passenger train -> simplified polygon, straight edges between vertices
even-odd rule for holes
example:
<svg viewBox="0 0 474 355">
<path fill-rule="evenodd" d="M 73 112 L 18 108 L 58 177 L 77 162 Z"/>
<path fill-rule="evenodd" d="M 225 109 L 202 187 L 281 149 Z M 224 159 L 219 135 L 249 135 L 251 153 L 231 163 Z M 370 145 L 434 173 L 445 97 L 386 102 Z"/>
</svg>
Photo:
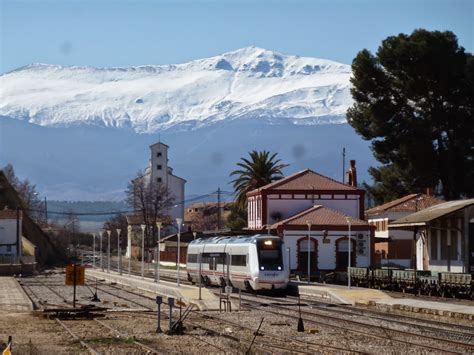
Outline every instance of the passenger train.
<svg viewBox="0 0 474 355">
<path fill-rule="evenodd" d="M 226 237 L 216 237 L 208 239 L 198 239 L 191 242 L 188 247 L 187 258 L 187 266 L 188 280 L 194 283 L 199 282 L 200 266 L 199 260 L 201 256 L 201 281 L 207 285 L 232 286 L 237 288 L 250 290 L 279 289 L 285 289 L 289 281 L 289 269 L 283 247 L 283 242 L 278 236 L 256 235 L 254 236 Z"/>
</svg>

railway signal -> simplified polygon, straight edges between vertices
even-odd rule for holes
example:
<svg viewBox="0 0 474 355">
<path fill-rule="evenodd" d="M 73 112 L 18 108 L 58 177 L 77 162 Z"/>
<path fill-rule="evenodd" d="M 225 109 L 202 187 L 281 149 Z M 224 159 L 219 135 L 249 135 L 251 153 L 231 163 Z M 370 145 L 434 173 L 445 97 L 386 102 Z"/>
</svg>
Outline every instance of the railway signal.
<svg viewBox="0 0 474 355">
<path fill-rule="evenodd" d="M 299 317 L 298 321 L 297 330 L 299 332 L 304 332 L 304 327 L 303 320 L 301 316 L 301 310 L 300 297 L 298 297 L 298 301 Z"/>
<path fill-rule="evenodd" d="M 76 263 L 74 263 L 74 264 L 66 266 L 66 275 L 65 284 L 69 286 L 74 286 L 73 297 L 73 308 L 75 308 L 76 296 L 76 286 L 79 285 L 83 286 L 85 283 L 85 267 L 83 266 L 76 265 Z"/>
<path fill-rule="evenodd" d="M 158 323 L 156 331 L 156 333 L 162 333 L 161 324 L 161 305 L 163 302 L 163 297 L 161 296 L 156 296 L 156 302 L 158 306 Z"/>
</svg>

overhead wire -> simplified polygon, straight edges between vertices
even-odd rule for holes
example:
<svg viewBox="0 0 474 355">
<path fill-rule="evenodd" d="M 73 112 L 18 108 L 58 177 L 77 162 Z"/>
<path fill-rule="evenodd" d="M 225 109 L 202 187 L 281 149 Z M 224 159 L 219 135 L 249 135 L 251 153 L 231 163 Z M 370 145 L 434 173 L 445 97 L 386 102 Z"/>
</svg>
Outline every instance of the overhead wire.
<svg viewBox="0 0 474 355">
<path fill-rule="evenodd" d="M 138 213 L 142 210 L 134 209 L 130 209 L 128 210 L 105 211 L 95 212 L 78 212 L 70 211 L 66 212 L 62 211 L 52 211 L 48 210 L 48 214 L 55 215 L 65 215 L 65 216 L 73 214 L 77 216 L 94 216 L 109 215 L 113 215 L 133 213 Z M 217 191 L 213 191 L 213 192 L 198 196 L 188 199 L 177 202 L 172 205 L 174 207 L 185 204 L 185 203 L 197 201 L 202 199 L 213 195 L 217 193 Z M 40 213 L 44 211 L 35 209 L 25 209 L 25 211 L 31 212 L 35 212 Z"/>
</svg>

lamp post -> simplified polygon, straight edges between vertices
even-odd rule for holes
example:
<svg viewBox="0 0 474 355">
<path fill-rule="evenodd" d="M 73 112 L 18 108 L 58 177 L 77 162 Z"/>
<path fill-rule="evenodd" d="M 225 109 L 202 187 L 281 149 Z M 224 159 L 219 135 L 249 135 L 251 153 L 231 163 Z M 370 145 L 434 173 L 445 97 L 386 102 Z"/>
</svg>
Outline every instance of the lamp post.
<svg viewBox="0 0 474 355">
<path fill-rule="evenodd" d="M 122 275 L 122 263 L 121 256 L 122 258 L 121 249 L 121 239 L 120 232 L 121 234 L 121 229 L 117 228 L 116 230 L 117 234 L 117 244 L 118 262 L 118 266 L 119 274 Z"/>
<path fill-rule="evenodd" d="M 144 245 L 145 235 L 146 225 L 144 224 L 141 225 L 142 233 L 142 238 L 141 263 L 141 277 L 144 278 Z"/>
<path fill-rule="evenodd" d="M 310 284 L 310 247 L 310 235 L 312 224 L 311 222 L 307 221 L 306 223 L 308 227 L 308 232 L 307 249 L 308 257 L 307 261 L 308 267 L 308 284 Z"/>
<path fill-rule="evenodd" d="M 127 242 L 128 260 L 128 274 L 130 277 L 131 273 L 131 264 L 132 252 L 131 241 L 132 231 L 132 227 L 129 225 L 127 228 Z"/>
<path fill-rule="evenodd" d="M 108 273 L 110 273 L 110 242 L 111 230 L 107 230 L 108 240 L 107 259 L 108 257 L 107 272 Z"/>
<path fill-rule="evenodd" d="M 160 250 L 161 232 L 162 222 L 156 222 L 156 225 L 158 229 L 157 251 L 157 259 L 155 273 L 155 282 L 159 282 L 160 280 Z"/>
<path fill-rule="evenodd" d="M 176 222 L 178 226 L 178 235 L 177 254 L 177 286 L 180 287 L 180 244 L 181 232 L 182 218 L 176 218 Z"/>
<path fill-rule="evenodd" d="M 348 280 L 348 289 L 351 289 L 351 278 L 350 274 L 351 262 L 351 225 L 352 217 L 348 216 L 346 216 L 346 220 L 348 224 L 348 266 L 347 270 Z"/>
<path fill-rule="evenodd" d="M 96 267 L 95 256 L 96 252 L 95 241 L 95 233 L 90 234 L 92 235 L 93 241 L 93 251 L 92 253 L 93 261 L 92 265 L 94 269 Z"/>
<path fill-rule="evenodd" d="M 99 232 L 100 244 L 100 269 L 101 267 L 103 273 L 104 270 L 103 263 L 102 246 L 102 240 L 103 234 L 100 230 Z"/>
</svg>

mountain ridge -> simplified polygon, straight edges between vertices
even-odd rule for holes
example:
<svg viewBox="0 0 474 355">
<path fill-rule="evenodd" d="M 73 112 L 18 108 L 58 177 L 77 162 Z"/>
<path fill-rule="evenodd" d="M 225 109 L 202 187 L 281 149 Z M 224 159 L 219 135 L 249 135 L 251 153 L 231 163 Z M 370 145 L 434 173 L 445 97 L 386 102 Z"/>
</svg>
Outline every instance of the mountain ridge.
<svg viewBox="0 0 474 355">
<path fill-rule="evenodd" d="M 64 126 L 81 124 L 130 129 L 140 133 L 152 133 L 173 128 L 194 129 L 224 121 L 251 119 L 266 120 L 270 125 L 282 120 L 304 125 L 345 123 L 345 113 L 351 102 L 349 88 L 350 66 L 324 59 L 286 55 L 256 47 L 247 47 L 238 50 L 211 57 L 180 64 L 154 65 L 127 67 L 101 68 L 82 66 L 65 66 L 37 63 L 20 68 L 0 76 L 0 84 L 3 88 L 0 115 L 44 126 Z"/>
</svg>

